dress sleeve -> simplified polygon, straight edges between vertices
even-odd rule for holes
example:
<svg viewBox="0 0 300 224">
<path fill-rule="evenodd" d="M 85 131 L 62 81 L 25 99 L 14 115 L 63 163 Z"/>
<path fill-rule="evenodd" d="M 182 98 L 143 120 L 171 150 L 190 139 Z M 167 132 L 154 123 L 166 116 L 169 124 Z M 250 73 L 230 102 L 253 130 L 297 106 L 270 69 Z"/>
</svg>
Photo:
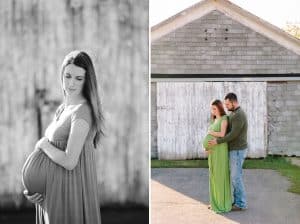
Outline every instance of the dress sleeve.
<svg viewBox="0 0 300 224">
<path fill-rule="evenodd" d="M 222 122 L 224 120 L 228 121 L 228 116 L 227 115 L 223 115 L 221 118 Z"/>
<path fill-rule="evenodd" d="M 86 121 L 89 125 L 91 128 L 92 121 L 91 110 L 88 105 L 84 104 L 84 105 L 79 106 L 79 108 L 75 110 L 71 116 L 71 121 L 72 123 L 79 119 L 82 119 Z"/>
</svg>

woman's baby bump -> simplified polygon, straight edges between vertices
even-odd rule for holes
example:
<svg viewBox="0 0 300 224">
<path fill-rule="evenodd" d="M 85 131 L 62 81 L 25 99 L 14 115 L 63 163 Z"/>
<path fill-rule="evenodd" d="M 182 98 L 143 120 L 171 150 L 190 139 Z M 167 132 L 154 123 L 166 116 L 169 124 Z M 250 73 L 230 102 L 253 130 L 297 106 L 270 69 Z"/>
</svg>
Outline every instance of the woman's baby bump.
<svg viewBox="0 0 300 224">
<path fill-rule="evenodd" d="M 22 169 L 22 178 L 24 187 L 28 190 L 30 196 L 31 194 L 37 193 L 44 194 L 45 192 L 46 180 L 46 174 L 49 167 L 50 160 L 45 153 L 40 150 L 35 150 L 30 154 L 25 163 Z"/>
<path fill-rule="evenodd" d="M 203 147 L 207 150 L 211 147 L 208 146 L 208 141 L 209 141 L 215 138 L 216 137 L 211 136 L 213 135 L 207 134 L 204 138 L 202 142 Z"/>
<path fill-rule="evenodd" d="M 41 149 L 39 150 L 35 150 L 30 154 L 25 163 L 22 169 L 22 178 L 24 187 L 28 190 L 30 196 L 31 195 L 35 193 L 45 194 L 46 189 L 47 174 L 52 173 L 53 175 L 54 170 L 52 169 L 55 169 L 60 166 L 56 164 L 44 153 Z M 65 151 L 67 143 L 67 141 L 65 140 L 53 140 L 49 142 L 59 149 L 63 151 Z"/>
</svg>

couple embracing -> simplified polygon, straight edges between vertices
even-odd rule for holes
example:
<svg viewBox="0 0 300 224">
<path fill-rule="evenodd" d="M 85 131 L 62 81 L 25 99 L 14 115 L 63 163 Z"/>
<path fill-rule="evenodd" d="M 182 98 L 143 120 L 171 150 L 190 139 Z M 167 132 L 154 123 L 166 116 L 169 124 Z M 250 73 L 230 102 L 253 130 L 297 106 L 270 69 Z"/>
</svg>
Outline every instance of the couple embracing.
<svg viewBox="0 0 300 224">
<path fill-rule="evenodd" d="M 245 210 L 247 207 L 245 189 L 243 181 L 243 173 L 242 168 L 244 160 L 246 156 L 247 146 L 247 129 L 248 125 L 246 115 L 239 105 L 236 94 L 232 93 L 228 93 L 224 99 L 225 106 L 230 113 L 227 117 L 222 102 L 219 100 L 214 100 L 211 104 L 211 119 L 208 134 L 203 141 L 203 145 L 208 155 L 209 173 L 209 189 L 210 203 L 209 208 L 218 213 Z M 233 197 L 232 201 L 231 188 L 232 183 Z"/>
</svg>

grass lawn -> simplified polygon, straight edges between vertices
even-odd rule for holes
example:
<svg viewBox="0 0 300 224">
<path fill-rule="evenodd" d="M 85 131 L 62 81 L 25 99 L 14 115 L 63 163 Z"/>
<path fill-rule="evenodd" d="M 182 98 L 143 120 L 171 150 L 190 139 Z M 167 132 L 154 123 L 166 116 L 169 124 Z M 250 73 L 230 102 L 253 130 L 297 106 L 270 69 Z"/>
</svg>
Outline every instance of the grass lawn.
<svg viewBox="0 0 300 224">
<path fill-rule="evenodd" d="M 246 159 L 243 167 L 246 169 L 270 169 L 278 171 L 282 175 L 287 177 L 292 183 L 288 191 L 295 193 L 300 194 L 300 167 L 297 166 L 290 163 L 286 157 L 276 156 L 269 156 L 263 159 Z M 208 163 L 206 159 L 201 159 L 197 160 L 151 160 L 151 168 L 208 168 Z"/>
</svg>

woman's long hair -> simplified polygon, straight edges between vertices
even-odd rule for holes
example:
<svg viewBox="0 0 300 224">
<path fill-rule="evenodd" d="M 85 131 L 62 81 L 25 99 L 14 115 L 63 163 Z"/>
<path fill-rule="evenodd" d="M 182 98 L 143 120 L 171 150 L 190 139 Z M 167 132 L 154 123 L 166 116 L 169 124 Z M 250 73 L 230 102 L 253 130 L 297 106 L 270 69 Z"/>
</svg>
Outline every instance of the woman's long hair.
<svg viewBox="0 0 300 224">
<path fill-rule="evenodd" d="M 217 99 L 216 99 L 211 102 L 211 106 L 213 105 L 217 107 L 218 111 L 219 111 L 221 116 L 226 115 L 226 113 L 224 109 L 223 105 L 221 101 Z M 216 116 L 212 114 L 211 115 L 211 120 L 215 120 L 216 118 Z"/>
<path fill-rule="evenodd" d="M 82 68 L 86 71 L 85 74 L 85 80 L 84 85 L 82 91 L 83 95 L 88 102 L 91 108 L 92 114 L 92 128 L 95 129 L 96 133 L 93 139 L 93 144 L 95 148 L 96 148 L 101 136 L 104 134 L 102 129 L 103 121 L 104 120 L 99 96 L 98 91 L 97 81 L 94 67 L 91 59 L 88 54 L 82 51 L 71 51 L 65 58 L 62 65 L 61 72 L 61 82 L 63 82 L 63 75 L 65 67 L 70 64 L 73 64 Z M 65 98 L 65 91 L 64 96 Z"/>
</svg>

